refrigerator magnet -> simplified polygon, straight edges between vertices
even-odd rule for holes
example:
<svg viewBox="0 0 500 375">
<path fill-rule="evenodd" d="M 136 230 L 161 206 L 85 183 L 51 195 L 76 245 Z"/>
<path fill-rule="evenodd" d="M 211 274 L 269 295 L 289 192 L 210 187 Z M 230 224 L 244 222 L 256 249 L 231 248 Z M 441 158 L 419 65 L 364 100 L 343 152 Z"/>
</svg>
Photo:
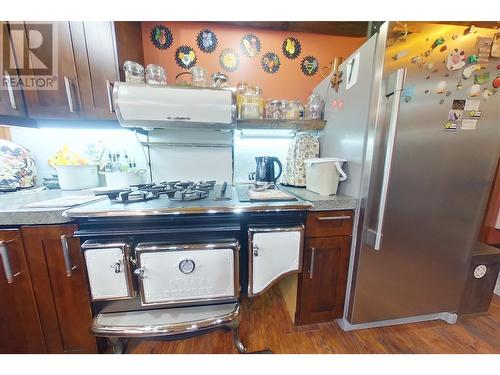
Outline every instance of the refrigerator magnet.
<svg viewBox="0 0 500 375">
<path fill-rule="evenodd" d="M 466 100 L 453 100 L 452 105 L 452 109 L 455 110 L 465 110 Z"/>
<path fill-rule="evenodd" d="M 488 71 L 484 71 L 486 72 L 480 72 L 474 75 L 474 84 L 484 84 L 489 82 L 490 76 Z"/>
<path fill-rule="evenodd" d="M 467 66 L 463 69 L 462 74 L 463 78 L 466 79 L 470 78 L 473 72 L 480 69 L 480 65 L 478 64 L 474 64 L 472 65 Z"/>
<path fill-rule="evenodd" d="M 449 54 L 446 65 L 448 70 L 458 70 L 464 67 L 465 65 L 465 54 L 464 50 L 455 49 Z"/>
<path fill-rule="evenodd" d="M 469 118 L 472 119 L 481 119 L 482 115 L 482 111 L 476 110 L 472 110 L 467 113 Z"/>
<path fill-rule="evenodd" d="M 498 58 L 499 56 L 500 58 L 500 33 L 496 33 L 493 38 L 493 39 L 490 56 Z"/>
<path fill-rule="evenodd" d="M 464 130 L 474 130 L 476 129 L 477 121 L 478 120 L 470 119 L 464 119 L 462 122 L 461 129 Z"/>
<path fill-rule="evenodd" d="M 461 121 L 463 116 L 463 111 L 461 110 L 450 110 L 449 112 L 448 119 L 449 121 L 456 122 Z"/>
<path fill-rule="evenodd" d="M 476 97 L 480 95 L 481 91 L 481 86 L 479 84 L 475 84 L 470 88 L 469 95 L 471 97 Z"/>
<path fill-rule="evenodd" d="M 445 131 L 450 131 L 455 132 L 457 129 L 458 123 L 450 120 L 449 120 L 445 123 L 444 128 Z"/>
<path fill-rule="evenodd" d="M 360 54 L 359 52 L 347 62 L 346 67 L 347 65 L 346 84 L 346 90 L 348 90 L 352 87 L 357 83 L 359 68 Z"/>
<path fill-rule="evenodd" d="M 480 101 L 478 100 L 466 100 L 464 109 L 465 111 L 469 111 L 473 110 L 476 111 L 479 109 L 480 105 Z"/>
<path fill-rule="evenodd" d="M 445 81 L 439 81 L 436 87 L 436 92 L 437 94 L 441 94 L 445 92 L 446 90 L 447 82 Z"/>
</svg>

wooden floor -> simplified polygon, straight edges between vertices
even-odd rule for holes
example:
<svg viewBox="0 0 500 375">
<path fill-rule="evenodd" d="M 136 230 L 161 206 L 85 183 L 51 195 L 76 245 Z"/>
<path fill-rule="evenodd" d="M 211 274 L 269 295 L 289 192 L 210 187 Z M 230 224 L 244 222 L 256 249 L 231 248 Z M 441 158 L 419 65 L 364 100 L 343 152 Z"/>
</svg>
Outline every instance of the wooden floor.
<svg viewBox="0 0 500 375">
<path fill-rule="evenodd" d="M 500 353 L 500 297 L 495 296 L 488 314 L 462 318 L 458 323 L 451 325 L 441 321 L 426 322 L 348 332 L 342 331 L 336 323 L 327 323 L 298 327 L 293 325 L 287 312 L 279 289 L 275 287 L 263 296 L 251 299 L 245 299 L 242 305 L 241 337 L 250 352 L 269 349 L 274 353 L 395 353 Z M 172 342 L 144 341 L 131 341 L 127 349 L 127 353 L 237 353 L 232 343 L 231 334 L 218 331 L 199 337 Z"/>
</svg>

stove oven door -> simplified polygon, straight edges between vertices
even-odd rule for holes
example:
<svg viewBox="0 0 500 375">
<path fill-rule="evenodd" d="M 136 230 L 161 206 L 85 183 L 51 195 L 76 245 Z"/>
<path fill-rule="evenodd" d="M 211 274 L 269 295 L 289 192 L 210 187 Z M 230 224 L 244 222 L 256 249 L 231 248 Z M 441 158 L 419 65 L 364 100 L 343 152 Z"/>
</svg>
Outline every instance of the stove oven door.
<svg viewBox="0 0 500 375">
<path fill-rule="evenodd" d="M 135 249 L 137 268 L 134 273 L 138 276 L 138 281 L 142 306 L 173 304 L 179 305 L 186 304 L 229 301 L 236 301 L 239 295 L 239 246 L 238 242 L 230 243 L 210 243 L 179 245 L 166 244 L 158 242 L 138 243 Z"/>
<path fill-rule="evenodd" d="M 292 227 L 272 228 L 249 227 L 248 231 L 249 257 L 249 273 L 248 296 L 254 296 L 259 295 L 265 292 L 279 280 L 289 274 L 301 272 L 303 247 L 304 226 L 300 225 Z"/>
<path fill-rule="evenodd" d="M 121 242 L 103 242 L 88 240 L 83 243 L 82 248 L 85 260 L 92 301 L 96 301 L 126 299 L 132 298 L 136 295 L 132 280 L 130 268 L 130 247 L 127 243 Z"/>
</svg>

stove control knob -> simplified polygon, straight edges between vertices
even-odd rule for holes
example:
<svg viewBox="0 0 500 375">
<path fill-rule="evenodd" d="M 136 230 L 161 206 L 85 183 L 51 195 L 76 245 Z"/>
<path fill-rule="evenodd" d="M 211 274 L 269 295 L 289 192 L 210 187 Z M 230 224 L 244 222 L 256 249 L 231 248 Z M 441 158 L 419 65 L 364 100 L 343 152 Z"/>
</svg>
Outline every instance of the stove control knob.
<svg viewBox="0 0 500 375">
<path fill-rule="evenodd" d="M 180 271 L 185 274 L 189 274 L 193 272 L 195 269 L 195 264 L 193 260 L 189 259 L 184 259 L 179 263 L 179 267 L 178 265 Z"/>
</svg>

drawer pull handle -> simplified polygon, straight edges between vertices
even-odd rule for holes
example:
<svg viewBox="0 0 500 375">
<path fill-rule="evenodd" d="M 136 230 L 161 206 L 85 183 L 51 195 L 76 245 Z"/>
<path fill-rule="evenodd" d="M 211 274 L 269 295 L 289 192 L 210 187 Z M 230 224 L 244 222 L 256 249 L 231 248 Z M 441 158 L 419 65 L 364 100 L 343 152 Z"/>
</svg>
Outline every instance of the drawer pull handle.
<svg viewBox="0 0 500 375">
<path fill-rule="evenodd" d="M 76 266 L 71 266 L 71 262 L 69 250 L 68 239 L 69 236 L 65 235 L 60 236 L 61 241 L 62 249 L 64 260 L 66 271 L 66 276 L 68 277 L 72 276 L 73 271 L 78 267 Z"/>
<path fill-rule="evenodd" d="M 8 250 L 7 243 L 11 241 L 0 241 L 0 256 L 2 260 L 5 276 L 7 280 L 7 283 L 11 284 L 14 280 L 14 276 L 13 274 L 9 256 L 8 254 Z"/>
<path fill-rule="evenodd" d="M 317 220 L 323 221 L 336 220 L 345 220 L 352 219 L 352 217 L 350 216 L 325 216 L 323 217 L 317 217 Z"/>
<path fill-rule="evenodd" d="M 312 279 L 313 277 L 314 268 L 315 254 L 315 250 L 317 250 L 313 247 L 312 246 L 311 251 L 310 265 L 309 270 L 309 278 Z"/>
</svg>

